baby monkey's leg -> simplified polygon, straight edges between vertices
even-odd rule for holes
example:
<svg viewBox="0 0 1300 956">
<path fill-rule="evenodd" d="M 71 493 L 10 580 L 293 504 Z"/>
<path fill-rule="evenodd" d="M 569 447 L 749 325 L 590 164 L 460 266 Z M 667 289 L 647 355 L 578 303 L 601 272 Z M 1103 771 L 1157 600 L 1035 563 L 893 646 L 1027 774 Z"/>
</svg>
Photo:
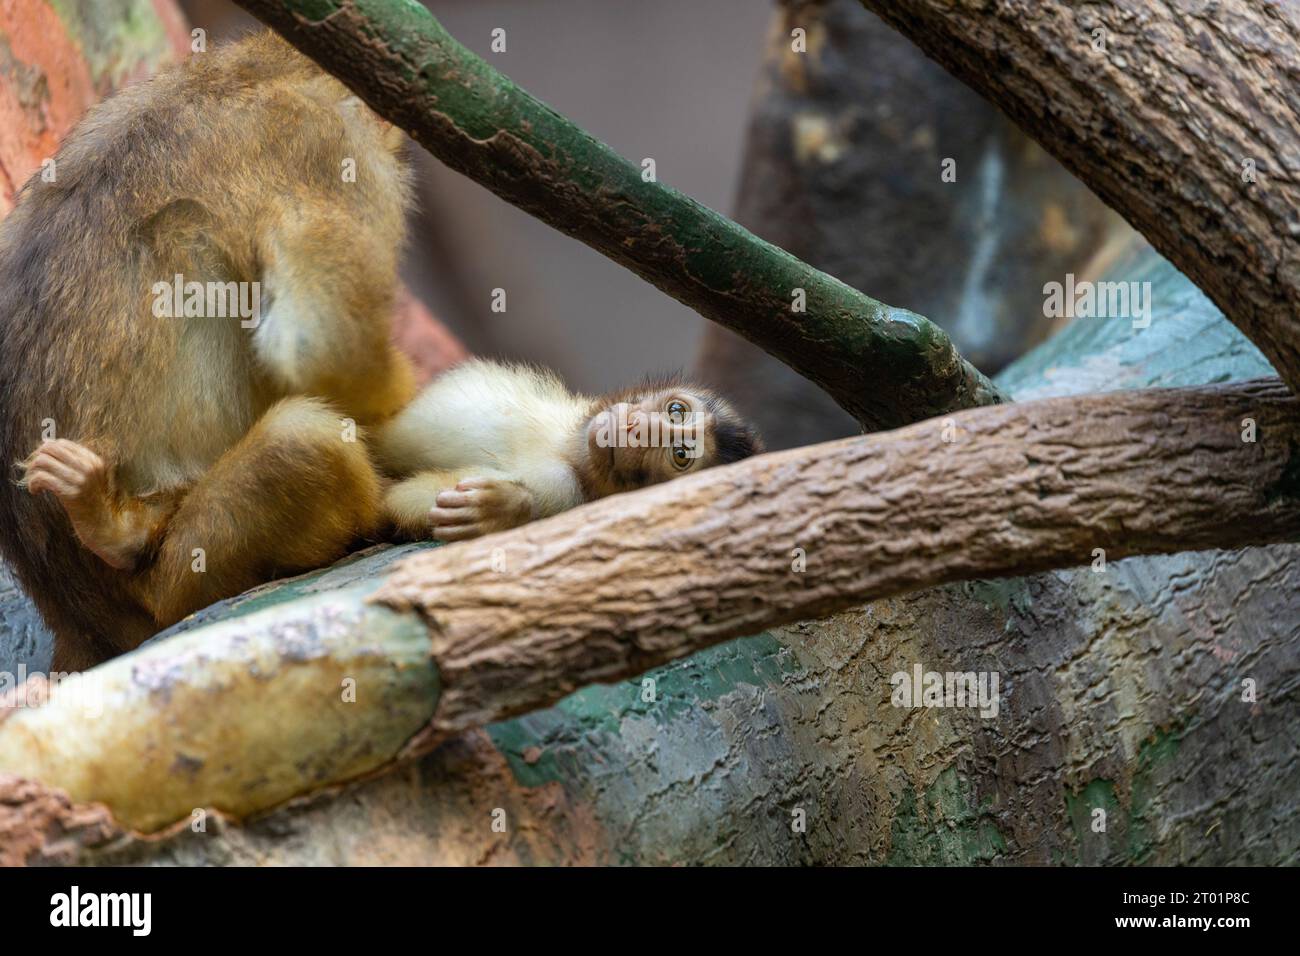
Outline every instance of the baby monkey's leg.
<svg viewBox="0 0 1300 956">
<path fill-rule="evenodd" d="M 481 468 L 461 471 L 426 471 L 395 484 L 387 491 L 384 502 L 386 517 L 405 536 L 416 540 L 431 538 L 446 542 L 464 540 L 516 527 L 537 517 L 536 499 L 532 491 L 522 483 L 494 470 Z"/>
<path fill-rule="evenodd" d="M 66 512 L 79 539 L 85 547 L 114 569 L 133 570 L 143 555 L 158 538 L 179 502 L 181 491 L 137 497 L 123 495 L 114 487 L 111 468 L 99 455 L 84 446 L 66 439 L 54 439 L 42 443 L 23 465 L 25 472 L 23 483 L 32 494 L 51 492 Z"/>
</svg>

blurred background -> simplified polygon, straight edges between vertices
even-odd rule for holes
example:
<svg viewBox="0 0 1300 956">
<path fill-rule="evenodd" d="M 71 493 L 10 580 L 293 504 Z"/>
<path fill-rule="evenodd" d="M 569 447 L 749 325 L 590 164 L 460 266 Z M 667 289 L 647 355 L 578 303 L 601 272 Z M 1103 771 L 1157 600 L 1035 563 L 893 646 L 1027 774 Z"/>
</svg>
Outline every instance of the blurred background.
<svg viewBox="0 0 1300 956">
<path fill-rule="evenodd" d="M 759 235 L 883 302 L 921 313 L 944 327 L 967 358 L 991 375 L 1054 330 L 1042 311 L 1044 282 L 1096 274 L 1132 236 L 1130 229 L 1007 120 L 852 0 L 547 0 L 424 0 L 452 35 L 530 92 L 635 162 L 653 157 L 659 180 L 734 218 Z M 473 354 L 537 362 L 554 368 L 576 389 L 593 392 L 620 387 L 648 372 L 681 369 L 722 390 L 757 424 L 772 448 L 807 444 L 858 432 L 857 424 L 817 388 L 736 335 L 712 324 L 583 245 L 544 226 L 411 145 L 418 185 L 403 276 L 410 291 Z M 259 27 L 229 0 L 181 0 L 182 12 L 215 43 Z M 496 288 L 506 289 L 507 311 L 490 310 Z M 505 51 L 492 51 L 493 30 L 505 30 Z M 792 48 L 795 30 L 804 37 L 804 50 Z"/>
<path fill-rule="evenodd" d="M 772 6 L 753 0 L 662 0 L 654 4 L 613 0 L 433 0 L 426 4 L 454 37 L 531 92 L 630 159 L 655 158 L 659 179 L 714 208 L 729 210 L 736 187 L 750 102 Z M 414 212 L 404 274 L 409 288 L 475 354 L 533 360 L 557 369 L 574 388 L 590 391 L 613 389 L 648 371 L 691 367 L 698 350 L 704 319 L 580 243 L 554 231 L 447 168 L 412 144 L 410 154 L 418 175 L 418 207 Z M 258 23 L 228 0 L 190 0 L 181 4 L 190 21 L 218 41 L 258 27 Z M 507 291 L 506 313 L 490 311 L 493 288 Z M 491 52 L 492 30 L 506 30 L 506 52 Z"/>
</svg>

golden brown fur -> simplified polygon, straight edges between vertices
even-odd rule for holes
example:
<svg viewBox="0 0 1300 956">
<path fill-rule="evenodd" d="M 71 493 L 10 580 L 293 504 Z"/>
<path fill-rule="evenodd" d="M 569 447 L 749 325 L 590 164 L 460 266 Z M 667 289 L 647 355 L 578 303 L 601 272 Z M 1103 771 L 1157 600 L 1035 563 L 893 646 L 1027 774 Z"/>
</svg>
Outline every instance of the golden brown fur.
<svg viewBox="0 0 1300 956">
<path fill-rule="evenodd" d="M 363 425 L 382 422 L 412 394 L 410 371 L 388 342 L 388 329 L 407 190 L 398 134 L 315 66 L 269 32 L 194 59 L 187 65 L 125 90 L 91 112 L 56 155 L 56 182 L 29 181 L 0 231 L 0 454 L 10 463 L 34 461 L 47 428 L 100 456 L 112 478 L 99 521 L 140 552 L 127 568 L 115 568 L 79 543 L 69 518 L 53 494 L 31 494 L 15 480 L 0 481 L 0 547 L 55 633 L 57 669 L 77 669 L 127 649 L 191 611 L 277 574 L 327 563 L 374 526 L 381 489 L 362 440 L 347 441 L 345 418 Z M 264 314 L 257 329 L 242 328 L 236 318 L 160 318 L 151 313 L 152 287 L 178 273 L 188 281 L 261 282 Z M 344 182 L 342 163 L 356 160 L 356 182 Z M 192 571 L 194 548 L 203 548 L 206 571 Z M 42 468 L 64 467 L 46 455 Z"/>
</svg>

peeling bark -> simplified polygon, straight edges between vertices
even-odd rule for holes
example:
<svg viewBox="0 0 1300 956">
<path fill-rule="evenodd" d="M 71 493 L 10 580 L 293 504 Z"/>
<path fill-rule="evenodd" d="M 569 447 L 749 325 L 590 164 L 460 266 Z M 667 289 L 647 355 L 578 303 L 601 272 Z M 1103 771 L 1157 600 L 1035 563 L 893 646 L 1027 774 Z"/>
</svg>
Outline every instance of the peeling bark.
<svg viewBox="0 0 1300 956">
<path fill-rule="evenodd" d="M 943 330 L 919 315 L 881 304 L 760 239 L 723 217 L 658 182 L 645 182 L 640 169 L 519 88 L 451 38 L 424 8 L 385 0 L 359 5 L 351 0 L 240 0 L 240 4 L 345 82 L 379 113 L 402 127 L 436 157 L 541 220 L 608 256 L 706 317 L 738 332 L 825 388 L 865 429 L 892 427 L 956 409 L 1000 401 L 995 388 L 958 353 Z"/>
<path fill-rule="evenodd" d="M 1176 0 L 1107 0 L 1079 5 L 1063 0 L 864 0 L 867 6 L 1002 109 L 1119 212 L 1198 285 L 1257 344 L 1293 390 L 1300 385 L 1300 95 L 1297 84 L 1300 57 L 1300 10 L 1292 3 L 1221 0 L 1211 3 Z"/>
<path fill-rule="evenodd" d="M 74 804 L 65 794 L 34 781 L 0 773 L 0 866 L 45 865 L 72 865 L 78 863 L 87 849 L 103 846 L 121 835 L 122 830 L 104 805 Z"/>
</svg>

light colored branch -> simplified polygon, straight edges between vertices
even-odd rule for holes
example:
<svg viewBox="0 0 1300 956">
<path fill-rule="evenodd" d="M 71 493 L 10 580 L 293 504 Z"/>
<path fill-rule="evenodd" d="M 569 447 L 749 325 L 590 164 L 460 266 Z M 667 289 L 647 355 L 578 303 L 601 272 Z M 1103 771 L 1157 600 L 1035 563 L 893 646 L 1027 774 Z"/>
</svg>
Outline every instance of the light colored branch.
<svg viewBox="0 0 1300 956">
<path fill-rule="evenodd" d="M 1107 558 L 1295 540 L 1300 533 L 1300 405 L 1276 379 L 1229 386 L 1120 392 L 976 409 L 891 432 L 773 454 L 600 502 L 515 531 L 412 557 L 376 593 L 374 601 L 420 612 L 429 625 L 444 692 L 434 723 L 446 731 L 484 724 L 550 704 L 586 684 L 623 678 L 726 639 L 850 607 L 860 602 L 953 581 L 1032 572 L 1089 563 L 1099 547 Z M 1254 420 L 1257 442 L 1243 442 L 1243 420 Z M 803 552 L 807 570 L 791 570 Z"/>
<path fill-rule="evenodd" d="M 189 818 L 194 809 L 209 808 L 240 818 L 310 791 L 372 773 L 397 757 L 408 740 L 426 725 L 437 704 L 438 684 L 425 633 L 417 620 L 364 604 L 365 584 L 294 601 L 291 614 L 271 609 L 234 617 L 159 641 L 58 682 L 43 707 L 39 696 L 48 683 L 39 676 L 0 698 L 0 771 L 61 788 L 73 801 L 106 803 L 120 825 L 148 833 Z M 5 833 L 4 789 L 0 786 L 0 834 Z"/>
</svg>

